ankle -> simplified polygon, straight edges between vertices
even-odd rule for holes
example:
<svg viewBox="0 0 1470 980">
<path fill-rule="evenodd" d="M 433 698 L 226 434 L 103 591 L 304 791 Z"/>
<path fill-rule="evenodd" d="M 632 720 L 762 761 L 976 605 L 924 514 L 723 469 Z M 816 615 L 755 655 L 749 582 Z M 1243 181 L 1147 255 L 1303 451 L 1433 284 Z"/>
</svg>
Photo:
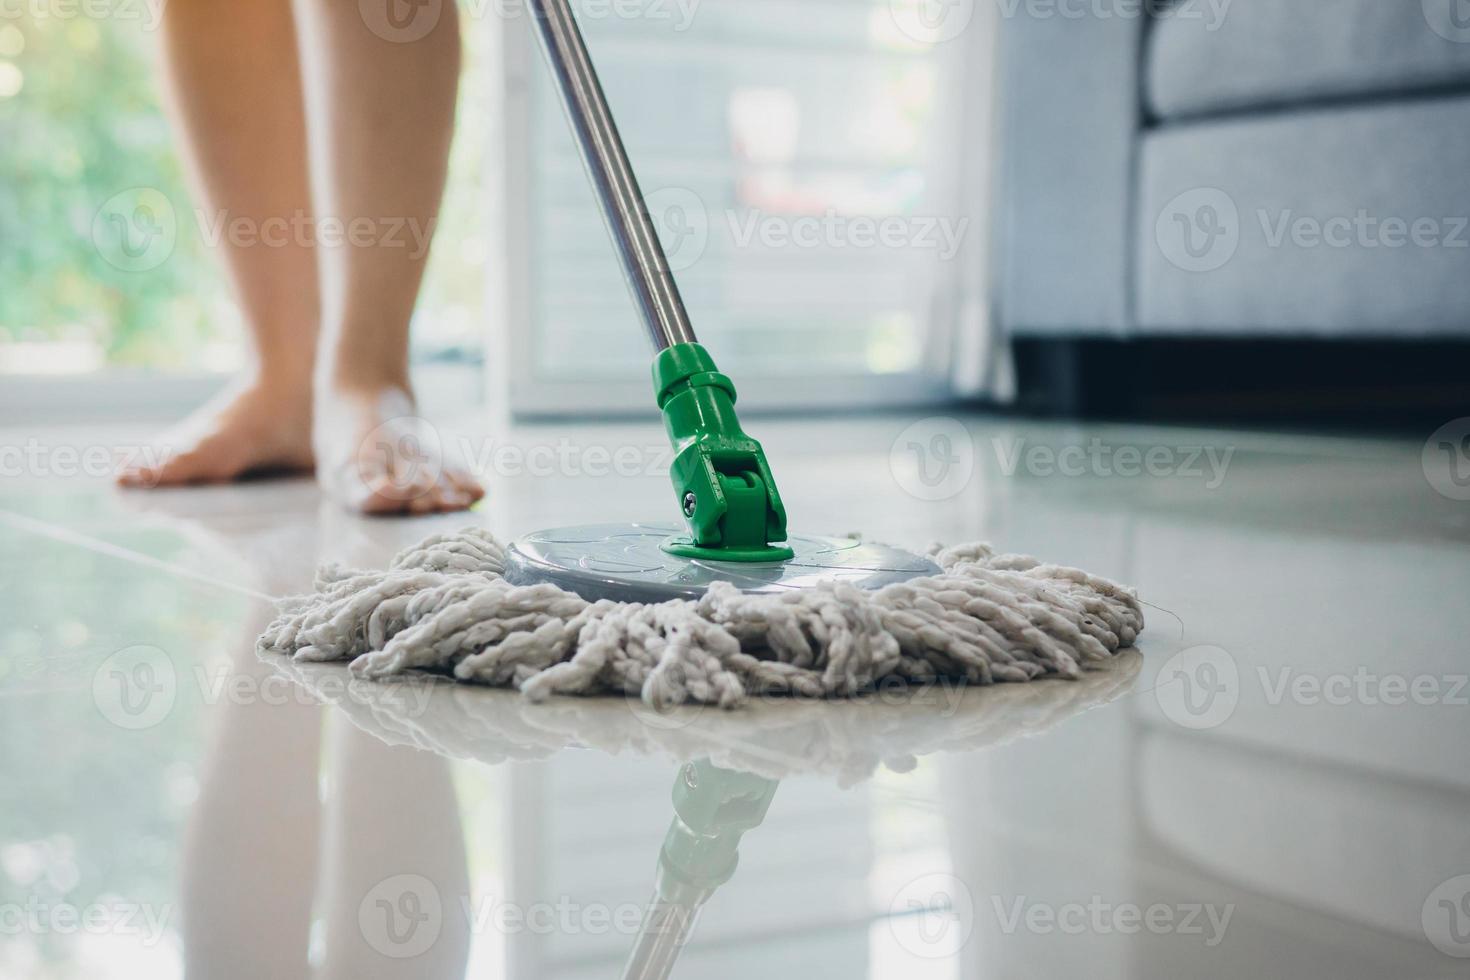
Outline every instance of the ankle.
<svg viewBox="0 0 1470 980">
<path fill-rule="evenodd" d="M 382 371 L 378 372 L 337 372 L 323 381 L 322 389 L 331 396 L 353 398 L 371 397 L 375 398 L 386 392 L 398 393 L 407 397 L 410 401 L 414 400 L 412 385 L 406 372 Z"/>
<path fill-rule="evenodd" d="M 262 359 L 247 376 L 246 386 L 264 394 L 288 407 L 310 406 L 314 385 L 313 373 L 310 364 L 302 365 L 298 363 Z"/>
</svg>

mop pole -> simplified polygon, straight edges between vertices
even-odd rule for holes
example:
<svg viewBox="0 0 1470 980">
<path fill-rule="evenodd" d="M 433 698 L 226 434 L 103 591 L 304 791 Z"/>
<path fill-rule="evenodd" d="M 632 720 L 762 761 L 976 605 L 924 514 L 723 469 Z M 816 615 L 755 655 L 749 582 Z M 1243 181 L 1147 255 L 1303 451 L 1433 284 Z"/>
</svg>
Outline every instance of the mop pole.
<svg viewBox="0 0 1470 980">
<path fill-rule="evenodd" d="M 668 538 L 661 547 L 667 552 L 683 558 L 750 563 L 789 561 L 794 553 L 786 544 L 786 512 L 760 444 L 741 429 L 734 407 L 736 392 L 732 381 L 718 371 L 712 357 L 697 340 L 661 243 L 568 0 L 529 0 L 529 7 L 636 304 L 655 349 L 652 382 L 675 454 L 670 470 L 677 504 L 690 534 Z"/>
<path fill-rule="evenodd" d="M 678 344 L 697 343 L 693 329 L 618 130 L 568 0 L 528 0 L 535 25 L 549 61 L 631 291 L 655 349 L 660 352 Z"/>
</svg>

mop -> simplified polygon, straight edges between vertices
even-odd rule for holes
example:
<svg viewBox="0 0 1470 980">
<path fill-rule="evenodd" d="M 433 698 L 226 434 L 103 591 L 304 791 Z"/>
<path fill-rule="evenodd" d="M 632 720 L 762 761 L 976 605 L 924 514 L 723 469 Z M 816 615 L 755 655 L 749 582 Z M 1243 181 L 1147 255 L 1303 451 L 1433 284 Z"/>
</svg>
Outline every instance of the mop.
<svg viewBox="0 0 1470 980">
<path fill-rule="evenodd" d="M 638 696 L 657 709 L 690 702 L 733 708 L 752 696 L 848 697 L 893 684 L 1026 682 L 1045 675 L 1068 678 L 1132 645 L 1144 625 L 1140 603 L 1133 591 L 1085 572 L 974 544 L 918 554 L 855 539 L 789 535 L 784 505 L 760 443 L 743 432 L 735 411 L 736 389 L 697 340 L 568 0 L 530 0 L 530 9 L 635 301 L 656 350 L 652 371 L 656 399 L 675 452 L 670 473 L 683 526 L 598 525 L 541 531 L 505 545 L 479 526 L 430 538 L 400 553 L 385 571 L 362 571 L 330 564 L 319 571 L 313 593 L 285 600 L 259 646 L 307 662 L 346 661 L 360 677 L 383 678 L 418 670 L 446 673 L 462 681 L 516 688 L 535 701 L 557 694 L 619 693 Z"/>
</svg>

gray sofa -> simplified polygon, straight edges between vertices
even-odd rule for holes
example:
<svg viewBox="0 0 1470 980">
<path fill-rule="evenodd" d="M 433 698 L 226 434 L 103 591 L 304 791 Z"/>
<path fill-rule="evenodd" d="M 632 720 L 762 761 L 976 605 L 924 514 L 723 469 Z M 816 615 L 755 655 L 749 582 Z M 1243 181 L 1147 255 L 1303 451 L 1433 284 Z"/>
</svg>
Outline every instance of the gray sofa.
<svg viewBox="0 0 1470 980">
<path fill-rule="evenodd" d="M 1470 333 L 1470 0 L 1185 0 L 1139 15 L 1138 0 L 1059 0 L 1054 4 L 1027 4 L 1002 4 L 999 82 L 995 309 L 1000 324 L 1017 338 L 1308 337 L 1464 339 Z"/>
</svg>

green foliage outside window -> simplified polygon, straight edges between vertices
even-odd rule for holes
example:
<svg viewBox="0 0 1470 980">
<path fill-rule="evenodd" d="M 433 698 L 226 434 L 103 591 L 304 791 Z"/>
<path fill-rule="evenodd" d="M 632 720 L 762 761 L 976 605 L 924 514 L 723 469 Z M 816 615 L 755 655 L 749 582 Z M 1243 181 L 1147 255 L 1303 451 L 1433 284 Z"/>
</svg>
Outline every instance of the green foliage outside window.
<svg viewBox="0 0 1470 980">
<path fill-rule="evenodd" d="M 21 4 L 17 14 L 0 21 L 0 66 L 0 111 L 0 284 L 0 343 L 73 341 L 73 351 L 93 350 L 108 364 L 170 368 L 192 366 L 201 348 L 229 332 L 222 284 L 198 234 L 168 123 L 161 110 L 144 4 L 135 6 L 136 17 L 39 16 Z M 106 215 L 145 193 L 147 188 L 171 205 L 178 238 L 166 258 L 119 269 Z"/>
<path fill-rule="evenodd" d="M 156 49 L 159 3 L 117 0 L 107 17 L 95 16 L 96 4 L 0 5 L 0 372 L 82 371 L 105 367 L 195 372 L 236 367 L 241 339 L 238 314 L 189 192 L 174 134 L 163 108 Z M 467 60 L 448 190 L 414 331 L 416 353 L 478 357 L 486 248 L 483 215 L 484 106 L 490 69 L 485 34 L 466 22 Z"/>
</svg>

